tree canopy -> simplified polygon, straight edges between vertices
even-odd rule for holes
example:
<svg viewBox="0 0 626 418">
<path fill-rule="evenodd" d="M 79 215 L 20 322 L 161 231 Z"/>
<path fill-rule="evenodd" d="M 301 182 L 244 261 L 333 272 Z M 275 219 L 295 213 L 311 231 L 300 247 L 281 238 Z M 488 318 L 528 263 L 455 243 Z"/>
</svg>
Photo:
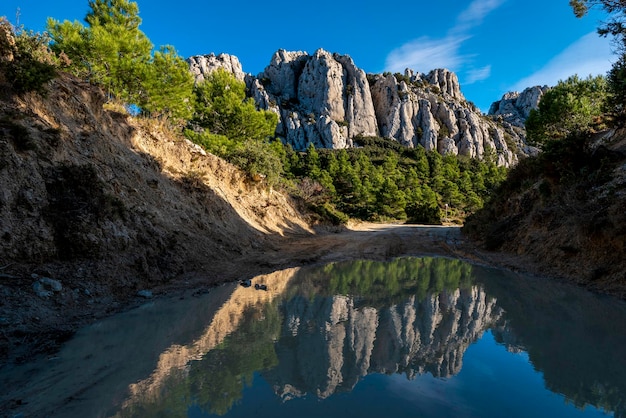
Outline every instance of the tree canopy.
<svg viewBox="0 0 626 418">
<path fill-rule="evenodd" d="M 601 122 L 607 95 L 607 82 L 605 77 L 599 76 L 582 79 L 575 75 L 564 81 L 560 81 L 556 86 L 546 92 L 541 99 L 537 109 L 532 109 L 526 123 L 527 134 L 529 142 L 540 145 L 550 140 L 566 138 L 571 133 L 596 128 Z"/>
<path fill-rule="evenodd" d="M 608 21 L 602 23 L 598 28 L 598 33 L 603 36 L 616 36 L 622 50 L 626 44 L 626 2 L 623 0 L 570 0 L 570 5 L 578 18 L 585 16 L 591 8 L 599 6 L 603 8 L 609 15 Z"/>
<path fill-rule="evenodd" d="M 195 89 L 196 104 L 192 123 L 213 134 L 222 135 L 235 142 L 240 143 L 246 140 L 264 140 L 273 137 L 278 119 L 277 115 L 271 111 L 258 110 L 253 100 L 246 97 L 246 87 L 244 82 L 238 80 L 230 73 L 222 69 L 217 69 L 205 77 L 205 81 L 198 84 Z"/>
<path fill-rule="evenodd" d="M 275 185 L 283 173 L 283 165 L 281 159 L 284 152 L 282 144 L 273 140 L 279 117 L 274 112 L 257 109 L 254 101 L 246 96 L 246 87 L 244 82 L 239 80 L 232 74 L 223 69 L 218 69 L 206 75 L 204 81 L 197 84 L 194 89 L 195 96 L 193 116 L 190 121 L 189 128 L 185 130 L 185 135 L 194 142 L 202 146 L 208 151 L 224 158 L 237 165 L 254 178 L 265 178 L 268 184 Z"/>
<path fill-rule="evenodd" d="M 608 79 L 607 89 L 609 94 L 607 98 L 606 109 L 615 119 L 617 123 L 623 123 L 626 119 L 626 1 L 622 0 L 570 0 L 570 4 L 576 16 L 580 18 L 586 15 L 591 7 L 601 7 L 608 13 L 609 17 L 607 21 L 601 23 L 598 29 L 598 33 L 602 36 L 610 36 L 614 37 L 618 58 L 607 75 Z"/>
<path fill-rule="evenodd" d="M 190 117 L 193 83 L 193 79 L 184 60 L 177 56 L 173 47 L 169 46 L 163 47 L 152 56 L 153 45 L 148 38 L 139 28 L 141 23 L 137 3 L 126 0 L 91 0 L 89 4 L 90 10 L 85 17 L 86 27 L 79 22 L 48 20 L 47 28 L 52 38 L 52 49 L 58 53 L 64 53 L 71 61 L 69 69 L 76 75 L 102 86 L 111 95 L 129 104 L 136 104 L 145 111 L 170 114 L 175 117 L 184 119 Z"/>
</svg>

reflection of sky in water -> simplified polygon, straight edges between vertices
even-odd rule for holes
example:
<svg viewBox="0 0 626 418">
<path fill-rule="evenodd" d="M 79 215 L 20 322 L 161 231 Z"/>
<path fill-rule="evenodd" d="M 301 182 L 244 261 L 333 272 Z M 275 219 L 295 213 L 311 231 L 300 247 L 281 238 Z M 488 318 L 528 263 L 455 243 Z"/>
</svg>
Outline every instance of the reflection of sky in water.
<svg viewBox="0 0 626 418">
<path fill-rule="evenodd" d="M 565 398 L 546 389 L 541 374 L 536 372 L 530 363 L 526 352 L 510 353 L 502 344 L 496 344 L 491 332 L 486 332 L 481 339 L 469 347 L 465 353 L 463 368 L 459 374 L 447 379 L 436 379 L 429 375 L 420 376 L 414 381 L 409 381 L 403 376 L 395 375 L 389 377 L 386 388 L 400 398 L 412 401 L 420 412 L 419 416 L 432 417 L 548 417 L 605 417 L 609 415 L 590 406 L 583 410 L 577 409 L 572 405 L 568 405 Z"/>
<path fill-rule="evenodd" d="M 590 406 L 580 410 L 568 403 L 562 395 L 552 393 L 544 387 L 542 375 L 534 371 L 526 352 L 516 353 L 509 352 L 503 345 L 495 343 L 492 333 L 488 331 L 466 351 L 462 370 L 458 375 L 448 378 L 436 378 L 429 374 L 418 376 L 412 380 L 401 374 L 372 374 L 364 377 L 351 392 L 335 394 L 326 399 L 319 399 L 312 394 L 285 402 L 276 397 L 271 387 L 263 377 L 256 373 L 252 387 L 244 388 L 243 401 L 234 406 L 226 417 L 296 417 L 300 418 L 327 417 L 395 417 L 480 418 L 495 417 L 521 418 L 534 417 L 605 417 L 610 415 Z M 190 407 L 188 417 L 208 417 L 198 407 Z"/>
</svg>

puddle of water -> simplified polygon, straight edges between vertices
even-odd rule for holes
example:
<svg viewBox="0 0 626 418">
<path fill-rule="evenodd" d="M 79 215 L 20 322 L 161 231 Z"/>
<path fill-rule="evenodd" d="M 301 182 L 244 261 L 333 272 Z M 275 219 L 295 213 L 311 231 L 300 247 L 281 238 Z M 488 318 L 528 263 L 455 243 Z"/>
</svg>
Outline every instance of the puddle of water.
<svg viewBox="0 0 626 418">
<path fill-rule="evenodd" d="M 356 261 L 302 269 L 292 269 L 254 278 L 252 287 L 224 286 L 195 299 L 157 301 L 85 328 L 63 347 L 56 359 L 16 367 L 0 376 L 0 385 L 9 389 L 0 399 L 3 404 L 17 396 L 26 403 L 11 411 L 11 415 L 68 417 L 232 416 L 287 417 L 352 416 L 437 417 L 618 416 L 626 416 L 626 303 L 597 295 L 566 285 L 475 266 L 456 260 L 440 258 L 403 258 L 388 262 Z M 255 289 L 254 284 L 265 285 L 267 290 Z"/>
</svg>

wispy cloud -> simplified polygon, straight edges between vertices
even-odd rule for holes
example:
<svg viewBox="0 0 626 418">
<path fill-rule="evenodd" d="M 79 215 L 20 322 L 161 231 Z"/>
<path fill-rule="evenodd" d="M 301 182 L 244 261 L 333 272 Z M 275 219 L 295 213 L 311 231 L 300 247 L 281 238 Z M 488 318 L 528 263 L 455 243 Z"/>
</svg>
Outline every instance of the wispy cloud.
<svg viewBox="0 0 626 418">
<path fill-rule="evenodd" d="M 405 44 L 391 51 L 387 57 L 385 66 L 387 71 L 401 72 L 408 68 L 420 70 L 439 68 L 446 68 L 457 72 L 471 57 L 462 55 L 460 51 L 462 43 L 471 37 L 471 30 L 482 23 L 483 19 L 507 0 L 474 0 L 463 12 L 458 15 L 455 25 L 448 31 L 448 35 L 441 39 L 433 39 L 426 37 L 419 38 Z M 482 80 L 489 76 L 490 70 L 485 67 L 480 70 L 476 70 L 473 74 L 468 74 L 468 78 L 474 82 Z M 480 75 L 486 77 L 481 79 Z M 482 73 L 476 72 L 482 70 Z"/>
<path fill-rule="evenodd" d="M 537 85 L 555 86 L 560 80 L 564 80 L 571 76 L 576 74 L 583 78 L 592 75 L 605 74 L 611 67 L 613 56 L 610 40 L 599 36 L 595 31 L 584 36 L 568 47 L 558 55 L 551 60 L 542 68 L 538 71 L 518 81 L 509 91 L 521 91 L 526 88 Z"/>
<path fill-rule="evenodd" d="M 387 71 L 396 72 L 403 72 L 406 68 L 421 69 L 425 67 L 429 69 L 442 68 L 455 69 L 464 61 L 463 57 L 459 54 L 459 48 L 466 37 L 448 37 L 444 39 L 434 40 L 427 37 L 422 37 L 406 44 L 392 51 L 388 56 L 386 62 L 386 67 Z"/>
<path fill-rule="evenodd" d="M 458 17 L 456 26 L 451 30 L 454 32 L 462 32 L 467 31 L 476 26 L 479 25 L 488 14 L 503 4 L 505 0 L 474 0 Z"/>
<path fill-rule="evenodd" d="M 491 74 L 491 65 L 487 65 L 487 66 L 480 68 L 467 71 L 465 84 L 471 84 L 488 79 Z"/>
</svg>

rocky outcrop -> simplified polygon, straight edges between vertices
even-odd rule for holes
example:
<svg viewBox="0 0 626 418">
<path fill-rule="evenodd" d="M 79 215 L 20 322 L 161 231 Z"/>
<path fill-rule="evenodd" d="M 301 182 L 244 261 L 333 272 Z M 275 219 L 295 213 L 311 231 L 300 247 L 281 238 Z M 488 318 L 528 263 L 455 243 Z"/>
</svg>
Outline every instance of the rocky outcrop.
<svg viewBox="0 0 626 418">
<path fill-rule="evenodd" d="M 350 56 L 331 53 L 321 49 L 310 55 L 303 51 L 291 52 L 280 50 L 275 53 L 266 69 L 256 76 L 246 75 L 245 79 L 249 93 L 259 108 L 273 111 L 280 117 L 276 134 L 298 150 L 304 150 L 311 144 L 318 148 L 340 149 L 355 146 L 354 139 L 359 136 L 381 136 L 395 140 L 408 147 L 421 147 L 442 153 L 480 158 L 490 149 L 495 153 L 498 165 L 509 166 L 515 164 L 519 155 L 527 151 L 523 130 L 483 116 L 475 106 L 464 98 L 456 75 L 445 69 L 436 69 L 425 75 L 408 69 L 402 74 L 367 74 L 356 66 Z M 196 81 L 201 81 L 204 74 L 218 67 L 224 68 L 242 79 L 239 62 L 233 57 L 222 54 L 218 56 L 193 57 L 189 59 L 191 70 L 196 76 Z"/>
<path fill-rule="evenodd" d="M 438 87 L 443 96 L 451 98 L 458 101 L 466 100 L 465 99 L 460 90 L 460 86 L 457 75 L 446 69 L 434 69 L 429 74 L 424 77 L 425 81 L 430 85 Z M 418 78 L 420 73 L 415 73 L 411 70 L 407 70 L 406 74 L 413 78 Z"/>
<path fill-rule="evenodd" d="M 365 72 L 357 67 L 349 56 L 330 53 L 320 49 L 311 56 L 304 52 L 289 52 L 282 50 L 277 51 L 266 69 L 256 77 L 257 83 L 252 77 L 248 83 L 249 90 L 261 108 L 271 109 L 281 116 L 276 133 L 297 149 L 305 149 L 310 142 L 317 147 L 332 148 L 344 148 L 353 146 L 353 138 L 360 135 L 367 136 L 377 135 L 377 123 L 368 83 Z"/>
<path fill-rule="evenodd" d="M 511 125 L 523 128 L 526 120 L 529 116 L 532 109 L 537 109 L 541 98 L 549 88 L 548 86 L 535 86 L 527 88 L 521 92 L 509 92 L 503 95 L 502 99 L 493 103 L 490 107 L 488 114 L 494 116 L 500 116 L 502 120 L 511 124 Z"/>
<path fill-rule="evenodd" d="M 240 81 L 244 81 L 245 77 L 241 64 L 236 56 L 222 53 L 217 56 L 213 53 L 206 55 L 201 55 L 193 56 L 187 59 L 191 71 L 195 78 L 196 83 L 204 81 L 204 77 L 218 68 L 222 68 L 231 73 Z"/>
<path fill-rule="evenodd" d="M 494 121 L 501 125 L 505 132 L 512 137 L 519 138 L 517 142 L 517 146 L 522 155 L 537 155 L 539 151 L 538 148 L 528 145 L 526 141 L 526 136 L 525 123 L 530 114 L 531 110 L 537 109 L 541 98 L 549 88 L 548 86 L 535 86 L 526 89 L 521 92 L 509 92 L 503 95 L 502 99 L 493 103 L 490 107 L 488 114 Z"/>
<path fill-rule="evenodd" d="M 513 145 L 521 140 L 515 132 L 507 132 L 503 126 L 488 118 L 483 117 L 473 105 L 465 100 L 461 93 L 457 77 L 449 71 L 439 69 L 425 75 L 407 70 L 404 75 L 383 74 L 370 76 L 370 84 L 381 136 L 392 138 L 409 147 L 422 146 L 427 150 L 435 150 L 443 154 L 463 155 L 480 159 L 489 148 L 496 153 L 498 164 L 508 166 L 517 162 L 517 156 L 509 147 L 509 142 Z"/>
</svg>

